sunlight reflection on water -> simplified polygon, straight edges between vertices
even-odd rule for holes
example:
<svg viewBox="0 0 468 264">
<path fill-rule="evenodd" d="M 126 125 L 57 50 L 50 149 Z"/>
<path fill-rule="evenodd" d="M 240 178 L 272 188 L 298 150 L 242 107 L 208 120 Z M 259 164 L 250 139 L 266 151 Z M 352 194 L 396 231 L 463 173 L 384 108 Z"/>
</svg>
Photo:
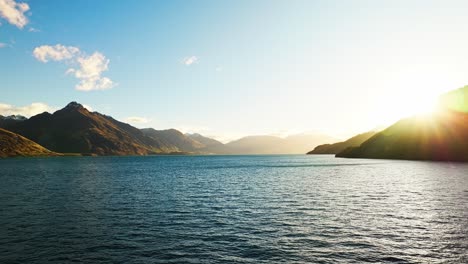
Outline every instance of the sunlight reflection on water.
<svg viewBox="0 0 468 264">
<path fill-rule="evenodd" d="M 468 263 L 468 164 L 401 161 L 336 159 L 331 156 L 159 156 L 153 157 L 97 157 L 0 160 L 0 227 L 0 263 L 49 262 L 63 263 L 73 261 L 97 263 L 155 263 L 218 263 L 227 262 L 250 263 L 308 263 L 312 262 L 337 263 L 389 262 L 396 263 Z"/>
</svg>

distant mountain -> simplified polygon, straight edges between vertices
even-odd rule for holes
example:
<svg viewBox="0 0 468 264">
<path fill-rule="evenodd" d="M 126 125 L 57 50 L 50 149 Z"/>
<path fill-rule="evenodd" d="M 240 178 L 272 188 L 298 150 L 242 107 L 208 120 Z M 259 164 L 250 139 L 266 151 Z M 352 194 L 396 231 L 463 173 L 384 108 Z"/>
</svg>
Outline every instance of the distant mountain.
<svg viewBox="0 0 468 264">
<path fill-rule="evenodd" d="M 19 115 L 15 115 L 5 116 L 0 115 L 0 127 L 8 126 L 22 121 L 27 120 L 27 118 L 23 116 Z"/>
<path fill-rule="evenodd" d="M 331 142 L 336 141 L 336 138 L 320 134 L 300 134 L 296 135 L 292 135 L 285 138 L 285 154 L 303 154 L 321 144 L 327 142 Z"/>
<path fill-rule="evenodd" d="M 22 156 L 26 157 L 31 156 L 59 156 L 60 154 L 51 151 L 28 139 L 15 133 L 5 130 L 0 128 L 0 158 Z"/>
<path fill-rule="evenodd" d="M 309 135 L 306 134 L 302 135 L 295 135 L 284 138 L 273 136 L 248 136 L 235 141 L 230 142 L 226 144 L 226 148 L 227 154 L 299 154 L 304 153 L 318 145 L 328 141 L 334 140 L 333 138 L 321 135 Z"/>
<path fill-rule="evenodd" d="M 45 112 L 20 122 L 4 125 L 4 128 L 24 136 L 53 151 L 64 153 L 92 153 L 100 155 L 144 155 L 156 153 L 167 152 L 171 150 L 166 148 L 165 144 L 155 139 L 145 136 L 140 130 L 125 123 L 119 122 L 111 117 L 95 112 L 90 112 L 80 104 L 73 102 L 52 114 Z"/>
<path fill-rule="evenodd" d="M 152 128 L 146 128 L 141 130 L 143 134 L 155 140 L 158 140 L 174 152 L 196 152 L 205 147 L 205 145 L 185 135 L 179 131 L 175 129 L 160 130 L 156 130 Z"/>
<path fill-rule="evenodd" d="M 315 149 L 307 153 L 308 154 L 337 154 L 350 147 L 358 147 L 364 142 L 376 134 L 378 132 L 370 131 L 372 132 L 368 132 L 360 134 L 349 139 L 343 142 L 340 142 L 332 144 L 325 144 L 317 146 Z"/>
<path fill-rule="evenodd" d="M 284 142 L 282 138 L 277 137 L 273 136 L 249 136 L 233 141 L 226 144 L 226 154 L 278 154 L 282 152 Z"/>
<path fill-rule="evenodd" d="M 207 137 L 204 136 L 197 133 L 193 133 L 195 134 L 186 134 L 186 136 L 202 144 L 204 146 L 201 148 L 197 150 L 200 152 L 206 154 L 227 154 L 229 151 L 227 146 L 221 142 L 211 138 Z"/>
<path fill-rule="evenodd" d="M 191 134 L 187 133 L 186 136 L 204 145 L 204 147 L 220 146 L 225 145 L 221 142 L 216 140 L 202 135 L 197 133 Z"/>
<path fill-rule="evenodd" d="M 414 117 L 403 119 L 386 129 L 370 138 L 358 147 L 353 148 L 349 148 L 337 154 L 336 157 L 359 158 L 404 159 L 415 160 L 461 161 L 468 161 L 468 86 L 462 88 L 443 95 L 440 99 L 440 112 L 430 117 Z"/>
</svg>

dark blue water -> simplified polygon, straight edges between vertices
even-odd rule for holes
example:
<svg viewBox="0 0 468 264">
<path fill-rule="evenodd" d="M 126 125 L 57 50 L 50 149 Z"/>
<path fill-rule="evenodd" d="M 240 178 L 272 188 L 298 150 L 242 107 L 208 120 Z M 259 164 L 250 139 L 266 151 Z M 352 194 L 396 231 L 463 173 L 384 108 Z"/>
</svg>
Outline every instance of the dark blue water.
<svg viewBox="0 0 468 264">
<path fill-rule="evenodd" d="M 387 263 L 468 263 L 468 164 L 401 161 L 336 159 L 329 156 L 160 156 L 156 157 L 107 157 L 12 159 L 0 160 L 0 263 L 63 263 L 74 262 L 97 263 Z"/>
</svg>

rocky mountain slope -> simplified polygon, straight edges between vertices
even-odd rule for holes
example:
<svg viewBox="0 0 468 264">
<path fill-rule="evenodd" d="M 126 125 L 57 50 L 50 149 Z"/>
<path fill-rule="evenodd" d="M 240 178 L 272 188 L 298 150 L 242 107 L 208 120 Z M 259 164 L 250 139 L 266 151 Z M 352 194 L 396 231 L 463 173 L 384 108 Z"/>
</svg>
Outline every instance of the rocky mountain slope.
<svg viewBox="0 0 468 264">
<path fill-rule="evenodd" d="M 0 128 L 0 158 L 22 156 L 26 157 L 31 156 L 59 156 L 60 154 L 51 151 L 28 139 L 15 133 L 5 130 Z"/>
</svg>

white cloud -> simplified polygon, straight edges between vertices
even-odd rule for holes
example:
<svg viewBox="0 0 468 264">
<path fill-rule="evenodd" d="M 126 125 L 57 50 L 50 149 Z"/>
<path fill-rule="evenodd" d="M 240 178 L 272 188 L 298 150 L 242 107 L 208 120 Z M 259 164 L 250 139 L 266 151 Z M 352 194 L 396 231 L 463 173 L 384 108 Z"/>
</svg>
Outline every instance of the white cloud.
<svg viewBox="0 0 468 264">
<path fill-rule="evenodd" d="M 30 9 L 28 4 L 24 3 L 18 3 L 13 0 L 0 0 L 0 17 L 1 17 L 8 21 L 9 23 L 14 25 L 21 29 L 28 23 L 28 19 L 25 15 L 25 11 L 26 12 Z"/>
<path fill-rule="evenodd" d="M 190 65 L 198 63 L 199 59 L 199 58 L 195 56 L 192 56 L 184 58 L 182 62 L 187 66 L 191 66 Z"/>
<path fill-rule="evenodd" d="M 44 63 L 48 62 L 49 60 L 58 61 L 64 61 L 75 66 L 72 68 L 68 69 L 66 73 L 71 74 L 81 81 L 74 87 L 78 90 L 82 91 L 101 90 L 110 89 L 116 85 L 111 79 L 101 76 L 103 72 L 107 71 L 110 60 L 106 58 L 101 52 L 95 52 L 91 55 L 81 52 L 79 48 L 71 46 L 65 46 L 58 44 L 54 46 L 44 45 L 34 49 L 33 54 L 35 58 Z"/>
<path fill-rule="evenodd" d="M 0 42 L 0 48 L 4 48 L 8 46 L 6 45 L 8 44 Z"/>
<path fill-rule="evenodd" d="M 221 72 L 223 69 L 223 67 L 219 66 L 215 68 L 216 73 L 217 72 Z"/>
<path fill-rule="evenodd" d="M 128 123 L 137 123 L 142 124 L 147 123 L 150 121 L 146 118 L 142 117 L 138 117 L 134 116 L 135 117 L 128 117 L 124 120 Z"/>
<path fill-rule="evenodd" d="M 57 109 L 52 107 L 51 107 L 46 104 L 38 102 L 37 103 L 33 103 L 29 105 L 23 106 L 20 107 L 7 104 L 0 103 L 0 114 L 5 116 L 14 115 L 20 115 L 28 117 L 45 112 L 53 112 Z"/>
<path fill-rule="evenodd" d="M 79 48 L 71 46 L 65 46 L 58 44 L 54 46 L 51 46 L 45 45 L 38 47 L 37 47 L 33 50 L 33 54 L 35 58 L 42 62 L 46 63 L 50 60 L 56 61 L 69 60 L 73 58 L 78 54 L 80 53 L 80 52 Z"/>
<path fill-rule="evenodd" d="M 103 90 L 112 88 L 115 84 L 109 78 L 100 76 L 103 72 L 108 70 L 108 65 L 110 61 L 102 54 L 98 52 L 94 52 L 91 56 L 86 56 L 78 57 L 76 61 L 80 67 L 77 69 L 70 68 L 67 72 L 73 74 L 77 78 L 81 80 L 79 84 L 76 87 L 77 90 L 85 91 L 98 90 Z"/>
</svg>

